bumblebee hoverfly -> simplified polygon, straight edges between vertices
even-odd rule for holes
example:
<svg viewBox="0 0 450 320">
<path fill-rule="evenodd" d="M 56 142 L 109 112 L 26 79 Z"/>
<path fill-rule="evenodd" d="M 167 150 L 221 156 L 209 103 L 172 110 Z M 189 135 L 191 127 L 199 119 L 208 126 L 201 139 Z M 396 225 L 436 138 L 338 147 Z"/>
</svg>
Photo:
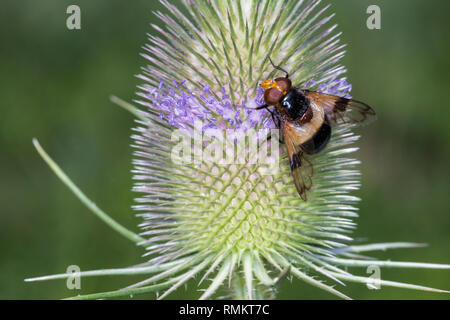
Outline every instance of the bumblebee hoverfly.
<svg viewBox="0 0 450 320">
<path fill-rule="evenodd" d="M 368 104 L 355 100 L 294 87 L 286 71 L 273 63 L 269 58 L 274 68 L 285 72 L 287 76 L 264 81 L 260 84 L 264 90 L 264 104 L 256 109 L 266 109 L 270 112 L 275 123 L 281 132 L 281 140 L 286 146 L 293 178 L 297 190 L 303 201 L 307 200 L 306 192 L 312 187 L 312 179 L 314 172 L 314 168 L 308 157 L 321 151 L 326 147 L 330 139 L 333 125 L 339 124 L 358 125 L 367 124 L 376 118 L 375 112 Z"/>
</svg>

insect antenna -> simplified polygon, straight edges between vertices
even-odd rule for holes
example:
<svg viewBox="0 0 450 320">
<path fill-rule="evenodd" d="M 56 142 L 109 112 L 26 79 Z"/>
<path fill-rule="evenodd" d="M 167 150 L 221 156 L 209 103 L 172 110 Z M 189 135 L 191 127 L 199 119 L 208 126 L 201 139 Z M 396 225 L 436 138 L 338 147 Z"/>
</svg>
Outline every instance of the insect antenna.
<svg viewBox="0 0 450 320">
<path fill-rule="evenodd" d="M 289 73 L 285 70 L 279 66 L 274 64 L 271 58 L 269 57 L 271 56 L 268 56 L 269 60 L 274 68 L 283 72 L 287 74 L 286 75 L 285 78 L 289 78 Z"/>
</svg>

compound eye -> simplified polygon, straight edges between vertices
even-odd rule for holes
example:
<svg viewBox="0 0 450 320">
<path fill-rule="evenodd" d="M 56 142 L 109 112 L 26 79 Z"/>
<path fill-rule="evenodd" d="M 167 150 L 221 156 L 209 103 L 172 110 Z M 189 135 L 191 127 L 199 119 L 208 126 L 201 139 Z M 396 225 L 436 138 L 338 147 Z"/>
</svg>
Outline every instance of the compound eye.
<svg viewBox="0 0 450 320">
<path fill-rule="evenodd" d="M 278 103 L 281 99 L 283 95 L 278 89 L 274 88 L 270 88 L 264 92 L 264 98 L 265 102 L 269 105 L 274 105 Z"/>
<path fill-rule="evenodd" d="M 292 85 L 292 83 L 290 79 L 286 78 L 277 78 L 276 77 L 275 82 L 279 84 L 278 85 L 282 87 L 285 92 L 289 91 L 291 89 Z"/>
</svg>

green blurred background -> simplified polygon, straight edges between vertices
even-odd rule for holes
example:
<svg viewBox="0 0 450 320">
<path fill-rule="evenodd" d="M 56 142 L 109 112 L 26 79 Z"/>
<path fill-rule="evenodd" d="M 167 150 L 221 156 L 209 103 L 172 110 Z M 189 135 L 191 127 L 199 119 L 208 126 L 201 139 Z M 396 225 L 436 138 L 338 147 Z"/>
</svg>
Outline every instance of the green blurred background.
<svg viewBox="0 0 450 320">
<path fill-rule="evenodd" d="M 140 82 L 134 76 L 145 62 L 139 55 L 151 23 L 158 23 L 151 11 L 162 8 L 155 0 L 126 2 L 117 0 L 73 1 L 2 0 L 0 14 L 0 90 L 1 94 L 0 131 L 0 299 L 51 299 L 121 288 L 142 278 L 132 276 L 83 279 L 81 291 L 67 290 L 64 280 L 24 284 L 23 278 L 64 272 L 69 264 L 77 264 L 83 270 L 129 266 L 141 262 L 143 251 L 111 230 L 88 211 L 57 179 L 35 152 L 30 139 L 36 136 L 50 154 L 89 196 L 114 218 L 135 231 L 139 221 L 130 208 L 133 200 L 131 173 L 131 129 L 134 125 L 132 116 L 109 102 L 109 95 L 114 94 L 128 101 L 134 98 L 135 87 Z M 355 237 L 370 242 L 410 241 L 430 244 L 425 248 L 397 250 L 379 253 L 377 257 L 394 260 L 450 263 L 450 205 L 449 196 L 450 112 L 448 94 L 450 84 L 449 1 L 397 0 L 335 0 L 332 7 L 348 50 L 343 62 L 349 70 L 348 77 L 354 86 L 353 94 L 374 106 L 378 114 L 378 122 L 362 130 L 363 136 L 357 157 L 362 160 L 363 188 L 358 193 L 363 199 Z M 450 270 L 382 269 L 382 278 L 450 289 Z M 450 295 L 443 295 L 383 287 L 380 291 L 368 290 L 365 285 L 349 285 L 342 290 L 356 299 L 449 299 Z M 290 299 L 334 298 L 299 281 L 287 282 L 282 286 L 279 298 Z M 376 3 L 382 8 L 382 30 L 369 31 L 366 27 L 366 7 Z M 70 3 L 81 6 L 81 30 L 71 31 L 66 28 L 66 8 Z M 191 283 L 187 290 L 181 289 L 169 298 L 197 298 L 198 294 Z M 153 294 L 136 298 L 154 298 Z"/>
</svg>

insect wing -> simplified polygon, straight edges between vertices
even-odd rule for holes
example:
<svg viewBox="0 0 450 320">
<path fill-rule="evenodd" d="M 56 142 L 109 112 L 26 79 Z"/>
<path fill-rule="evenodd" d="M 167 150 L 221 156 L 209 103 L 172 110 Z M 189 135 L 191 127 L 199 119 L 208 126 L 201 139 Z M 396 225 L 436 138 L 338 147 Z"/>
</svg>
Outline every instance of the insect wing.
<svg viewBox="0 0 450 320">
<path fill-rule="evenodd" d="M 294 183 L 299 194 L 304 201 L 308 200 L 306 193 L 312 186 L 312 177 L 314 172 L 312 163 L 307 158 L 301 148 L 301 143 L 299 143 L 300 137 L 299 133 L 297 131 L 295 123 L 284 121 L 282 124 L 282 131 L 290 162 L 290 165 Z"/>
<path fill-rule="evenodd" d="M 321 93 L 312 91 L 305 91 L 305 95 L 311 103 L 314 103 L 323 108 L 329 119 L 336 123 L 341 124 L 367 125 L 376 119 L 376 113 L 370 106 L 360 101 L 340 97 Z"/>
</svg>

